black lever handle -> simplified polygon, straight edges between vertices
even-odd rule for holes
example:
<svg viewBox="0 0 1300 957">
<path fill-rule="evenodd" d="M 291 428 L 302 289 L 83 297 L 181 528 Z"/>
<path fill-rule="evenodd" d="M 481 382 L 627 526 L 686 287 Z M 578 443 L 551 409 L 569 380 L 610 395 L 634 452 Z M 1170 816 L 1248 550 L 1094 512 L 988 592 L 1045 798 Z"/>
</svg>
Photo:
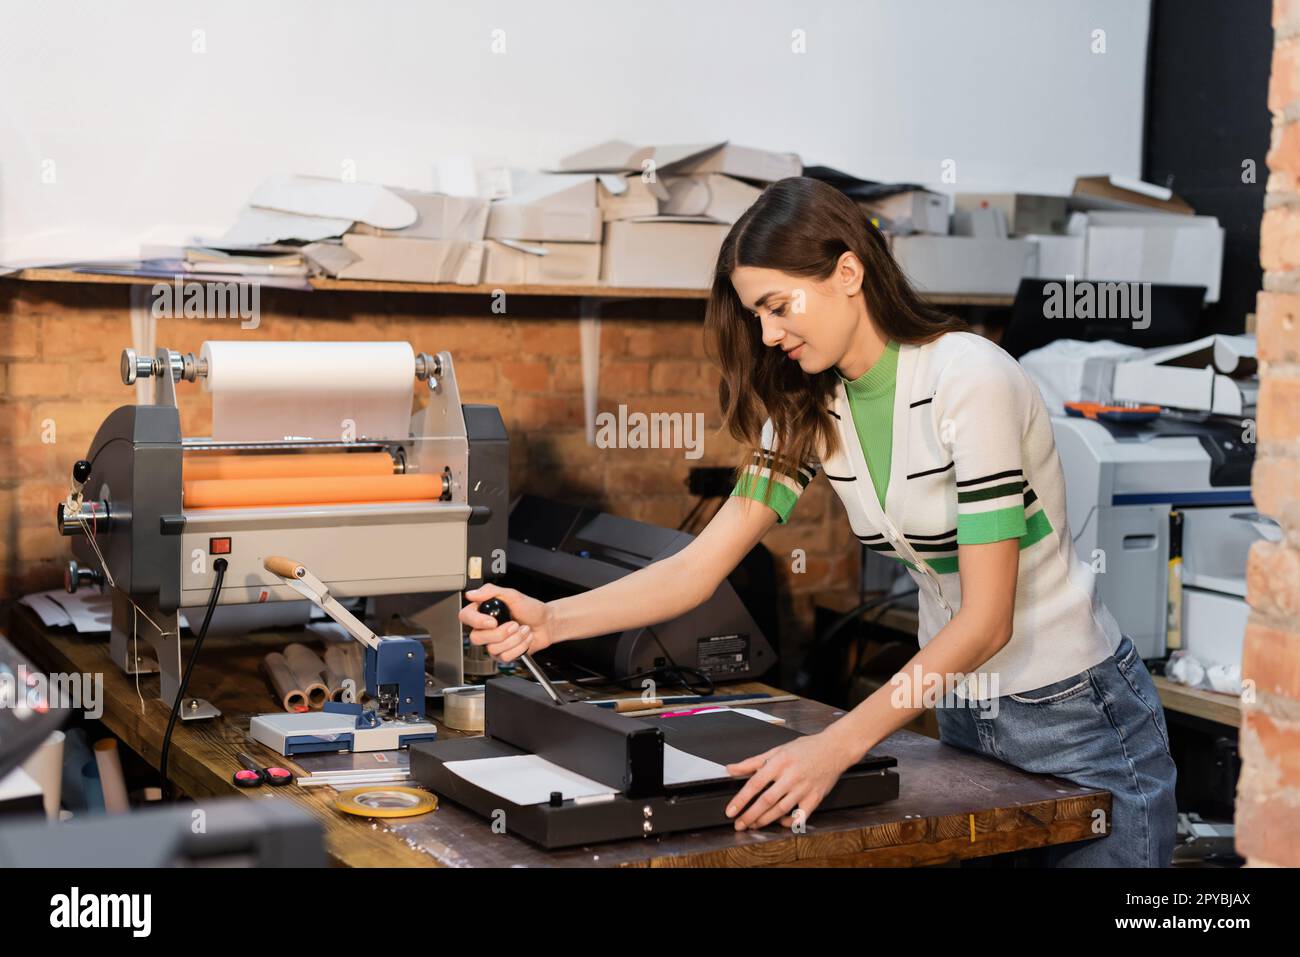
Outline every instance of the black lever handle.
<svg viewBox="0 0 1300 957">
<path fill-rule="evenodd" d="M 479 611 L 496 619 L 499 626 L 506 623 L 513 621 L 508 608 L 503 601 L 496 597 L 485 599 L 479 606 Z"/>
<path fill-rule="evenodd" d="M 566 703 L 564 699 L 553 686 L 542 670 L 526 652 L 519 657 L 539 684 L 556 705 L 562 705 Z M 496 597 L 491 597 L 480 603 L 479 610 L 495 619 L 499 626 L 514 620 L 511 616 L 508 608 L 502 600 Z"/>
</svg>

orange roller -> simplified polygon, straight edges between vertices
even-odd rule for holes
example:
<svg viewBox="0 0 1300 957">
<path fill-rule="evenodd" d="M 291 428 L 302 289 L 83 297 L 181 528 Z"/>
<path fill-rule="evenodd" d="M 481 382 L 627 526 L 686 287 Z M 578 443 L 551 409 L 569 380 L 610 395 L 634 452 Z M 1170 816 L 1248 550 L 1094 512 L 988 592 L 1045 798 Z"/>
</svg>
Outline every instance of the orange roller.
<svg viewBox="0 0 1300 957">
<path fill-rule="evenodd" d="M 384 476 L 393 474 L 393 461 L 387 452 L 336 452 L 324 453 L 242 455 L 220 454 L 187 457 L 183 464 L 184 481 L 288 478 L 306 476 Z"/>
<path fill-rule="evenodd" d="M 231 479 L 183 481 L 183 504 L 186 509 L 237 507 L 304 505 L 437 500 L 442 494 L 442 478 L 437 475 L 388 475 L 380 476 L 341 476 L 298 478 Z"/>
</svg>

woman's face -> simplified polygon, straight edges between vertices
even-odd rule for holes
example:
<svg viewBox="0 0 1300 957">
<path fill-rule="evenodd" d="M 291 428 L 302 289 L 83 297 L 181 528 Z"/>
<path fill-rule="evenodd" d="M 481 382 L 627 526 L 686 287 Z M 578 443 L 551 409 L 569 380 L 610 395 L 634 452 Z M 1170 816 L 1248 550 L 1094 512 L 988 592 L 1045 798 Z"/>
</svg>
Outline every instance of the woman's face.
<svg viewBox="0 0 1300 957">
<path fill-rule="evenodd" d="M 845 252 L 835 273 L 823 281 L 793 276 L 772 269 L 743 266 L 732 271 L 731 280 L 744 308 L 761 324 L 763 343 L 769 347 L 782 349 L 789 361 L 797 362 L 806 373 L 815 374 L 841 363 L 860 319 L 853 298 L 861 288 L 862 267 L 854 254 Z"/>
</svg>

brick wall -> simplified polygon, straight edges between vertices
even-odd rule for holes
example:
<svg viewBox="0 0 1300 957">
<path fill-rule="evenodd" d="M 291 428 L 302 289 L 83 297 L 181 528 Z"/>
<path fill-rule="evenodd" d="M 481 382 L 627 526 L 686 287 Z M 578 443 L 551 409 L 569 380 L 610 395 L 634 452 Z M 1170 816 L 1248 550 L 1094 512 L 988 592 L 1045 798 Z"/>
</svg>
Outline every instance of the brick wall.
<svg viewBox="0 0 1300 957">
<path fill-rule="evenodd" d="M 741 450 L 720 428 L 717 394 L 718 374 L 704 355 L 700 301 L 627 301 L 605 306 L 602 323 L 599 410 L 703 412 L 705 427 L 703 457 L 688 461 L 681 450 L 596 449 L 586 443 L 576 299 L 511 298 L 505 315 L 492 315 L 486 297 L 263 290 L 260 327 L 242 331 L 235 320 L 159 319 L 157 344 L 195 354 L 205 339 L 344 340 L 407 340 L 419 351 L 451 351 L 464 401 L 498 404 L 511 438 L 511 488 L 604 508 L 611 513 L 675 528 L 695 503 L 684 484 L 690 466 L 737 464 Z M 84 455 L 101 421 L 112 408 L 134 401 L 134 390 L 121 384 L 118 368 L 120 349 L 132 345 L 128 289 L 123 285 L 0 281 L 0 591 L 6 598 L 57 585 L 70 548 L 54 529 L 55 506 L 66 494 L 71 463 Z M 857 551 L 839 500 L 820 476 L 806 493 L 789 525 L 774 529 L 767 539 L 783 579 L 783 631 L 800 643 L 810 638 L 812 593 L 856 589 Z M 185 435 L 210 434 L 209 404 L 196 384 L 178 385 Z M 806 571 L 791 575 L 790 554 L 797 547 L 807 553 Z"/>
<path fill-rule="evenodd" d="M 1274 6 L 1275 49 L 1268 105 L 1274 119 L 1272 147 L 1266 160 L 1270 173 L 1261 233 L 1261 261 L 1266 274 L 1257 309 L 1257 346 L 1262 369 L 1257 428 L 1258 452 L 1252 487 L 1258 508 L 1281 521 L 1286 535 L 1280 543 L 1257 543 L 1251 550 L 1247 574 L 1248 600 L 1253 610 L 1243 650 L 1243 679 L 1247 682 L 1240 739 L 1243 768 L 1238 786 L 1236 816 L 1238 850 L 1254 864 L 1300 866 L 1300 666 L 1300 180 L 1300 1 L 1278 0 Z"/>
</svg>

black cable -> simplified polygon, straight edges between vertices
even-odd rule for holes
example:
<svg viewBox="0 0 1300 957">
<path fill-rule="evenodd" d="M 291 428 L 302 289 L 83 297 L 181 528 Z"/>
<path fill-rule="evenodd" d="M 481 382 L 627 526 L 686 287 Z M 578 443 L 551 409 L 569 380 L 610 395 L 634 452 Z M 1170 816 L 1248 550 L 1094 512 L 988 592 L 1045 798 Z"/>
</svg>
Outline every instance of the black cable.
<svg viewBox="0 0 1300 957">
<path fill-rule="evenodd" d="M 213 565 L 216 575 L 201 627 L 197 633 L 192 651 L 181 679 L 176 698 L 173 704 L 162 744 L 160 759 L 160 770 L 162 797 L 164 801 L 171 799 L 167 772 L 168 760 L 171 738 L 190 680 L 200 649 L 206 635 L 219 595 L 228 563 L 225 558 L 217 558 Z M 177 642 L 179 647 L 179 628 L 178 626 Z"/>
<path fill-rule="evenodd" d="M 899 593 L 879 595 L 865 601 L 835 621 L 828 629 L 815 639 L 805 653 L 800 667 L 795 677 L 795 689 L 799 690 L 808 688 L 812 680 L 812 674 L 808 671 L 809 664 L 822 650 L 830 644 L 832 638 L 847 625 L 866 612 L 878 607 L 882 609 L 918 593 L 919 588 L 912 588 Z"/>
<path fill-rule="evenodd" d="M 653 679 L 657 687 L 677 685 L 696 695 L 705 696 L 713 695 L 715 688 L 715 684 L 712 678 L 698 669 L 674 664 L 661 666 L 641 672 L 626 675 L 611 681 L 632 690 L 637 681 L 647 678 Z M 698 684 L 693 684 L 687 676 L 693 676 L 698 680 Z"/>
<path fill-rule="evenodd" d="M 573 686 L 604 685 L 615 684 L 635 691 L 635 682 L 647 678 L 652 678 L 658 686 L 670 686 L 675 684 L 694 694 L 709 696 L 716 692 L 716 683 L 709 675 L 697 669 L 677 664 L 657 634 L 652 631 L 651 636 L 669 663 L 645 671 L 619 676 L 604 675 L 589 667 L 583 667 L 591 676 L 568 679 Z M 552 660 L 547 665 L 554 670 L 563 668 L 563 663 Z M 695 684 L 689 677 L 694 676 Z"/>
</svg>

